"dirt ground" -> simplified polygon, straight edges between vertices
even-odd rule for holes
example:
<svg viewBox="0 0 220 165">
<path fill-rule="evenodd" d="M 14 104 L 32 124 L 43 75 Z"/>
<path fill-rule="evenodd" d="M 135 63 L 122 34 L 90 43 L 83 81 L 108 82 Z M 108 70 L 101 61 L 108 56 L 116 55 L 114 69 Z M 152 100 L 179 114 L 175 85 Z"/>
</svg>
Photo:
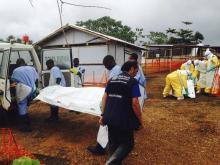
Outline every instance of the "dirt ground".
<svg viewBox="0 0 220 165">
<path fill-rule="evenodd" d="M 124 162 L 124 165 L 160 165 L 164 164 L 177 165 L 215 165 L 220 164 L 220 99 L 215 97 L 210 97 L 202 95 L 195 99 L 187 99 L 179 101 L 173 98 L 162 98 L 161 94 L 164 86 L 164 82 L 165 74 L 156 74 L 148 77 L 148 93 L 149 99 L 145 102 L 145 106 L 143 114 L 145 128 L 135 133 L 135 146 L 133 150 Z M 17 142 L 33 153 L 37 158 L 41 160 L 47 165 L 103 165 L 109 156 L 95 156 L 86 151 L 88 145 L 96 144 L 96 137 L 98 129 L 98 118 L 91 115 L 71 113 L 67 110 L 63 109 L 60 110 L 60 122 L 53 124 L 44 123 L 44 119 L 49 115 L 49 106 L 41 102 L 33 104 L 30 108 L 30 114 L 32 121 L 33 131 L 30 133 L 23 133 L 19 132 L 17 126 L 13 125 L 15 136 Z"/>
</svg>

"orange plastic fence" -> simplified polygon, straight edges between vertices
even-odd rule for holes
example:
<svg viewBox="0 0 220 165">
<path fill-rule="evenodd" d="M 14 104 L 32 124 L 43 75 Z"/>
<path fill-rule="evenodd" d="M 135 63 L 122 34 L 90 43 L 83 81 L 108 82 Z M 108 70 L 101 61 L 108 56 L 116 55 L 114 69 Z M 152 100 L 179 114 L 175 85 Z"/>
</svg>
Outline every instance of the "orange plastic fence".
<svg viewBox="0 0 220 165">
<path fill-rule="evenodd" d="M 35 159 L 34 155 L 30 152 L 25 149 L 19 145 L 17 143 L 13 134 L 13 131 L 9 128 L 1 128 L 1 136 L 0 143 L 1 141 L 0 152 L 0 164 L 3 165 L 11 165 L 14 159 L 24 156 L 31 157 L 29 158 Z M 43 163 L 40 164 L 43 165 Z"/>
<path fill-rule="evenodd" d="M 180 68 L 181 64 L 185 62 L 187 60 L 185 59 L 146 59 L 142 64 L 143 70 L 146 76 L 147 75 L 154 73 L 158 73 L 165 72 L 169 71 L 170 72 L 179 68 Z"/>
<path fill-rule="evenodd" d="M 93 80 L 92 82 L 88 82 L 88 81 L 83 83 L 83 86 L 86 87 L 91 87 L 89 86 L 96 87 L 105 87 L 108 81 L 108 77 L 106 72 L 104 72 L 103 76 L 100 82 L 96 82 Z"/>
</svg>

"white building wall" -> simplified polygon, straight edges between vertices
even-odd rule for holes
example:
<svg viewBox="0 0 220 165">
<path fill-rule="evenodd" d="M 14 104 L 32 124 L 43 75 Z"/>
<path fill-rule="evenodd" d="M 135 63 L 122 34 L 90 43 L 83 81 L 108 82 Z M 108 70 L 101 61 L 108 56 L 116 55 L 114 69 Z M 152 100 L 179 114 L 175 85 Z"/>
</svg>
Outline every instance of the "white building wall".
<svg viewBox="0 0 220 165">
<path fill-rule="evenodd" d="M 134 53 L 134 52 L 138 54 L 138 61 L 140 64 L 141 60 L 141 51 L 136 49 L 126 47 L 122 45 L 118 44 L 111 43 L 108 47 L 108 54 L 111 55 L 115 58 L 117 64 L 119 65 L 123 65 L 124 63 L 124 62 L 128 61 L 129 54 Z"/>
<path fill-rule="evenodd" d="M 74 57 L 81 59 L 80 62 L 80 63 L 85 64 L 102 64 L 103 59 L 107 54 L 107 45 L 98 45 L 94 46 L 84 46 L 72 47 L 72 58 L 76 58 Z"/>
<path fill-rule="evenodd" d="M 95 43 L 106 42 L 106 40 L 99 38 L 96 37 L 96 36 L 88 34 L 87 33 L 76 30 L 71 30 L 73 31 L 69 31 L 65 32 L 65 34 L 68 44 L 78 44 L 91 43 Z M 51 40 L 47 42 L 44 46 L 63 45 L 67 44 L 66 43 L 66 41 L 62 32 L 61 34 Z M 98 39 L 95 39 L 96 38 Z M 96 40 L 93 40 L 94 39 Z M 90 41 L 91 40 L 93 41 Z"/>
<path fill-rule="evenodd" d="M 109 44 L 108 47 L 108 55 L 111 55 L 115 58 L 116 45 L 114 44 Z"/>
<path fill-rule="evenodd" d="M 124 56 L 125 54 L 124 50 L 124 46 L 118 45 L 116 45 L 116 56 L 115 54 L 116 58 L 115 59 L 117 64 L 122 66 L 124 64 L 125 60 Z"/>
<path fill-rule="evenodd" d="M 72 58 L 79 58 L 80 62 L 80 67 L 84 68 L 85 70 L 85 76 L 84 78 L 85 82 L 97 82 L 102 83 L 100 82 L 105 82 L 105 78 L 107 75 L 107 71 L 103 65 L 102 63 L 103 59 L 107 54 L 108 50 L 107 45 L 99 45 L 95 46 L 86 46 L 76 47 L 72 47 Z M 95 64 L 97 65 L 94 65 Z"/>
<path fill-rule="evenodd" d="M 124 62 L 124 46 L 119 45 L 112 43 L 110 45 L 109 43 L 108 50 L 108 54 L 113 56 L 114 57 L 116 62 L 118 65 L 122 65 Z"/>
<path fill-rule="evenodd" d="M 91 35 L 85 32 L 84 32 L 77 30 L 73 30 L 66 32 L 66 37 L 68 41 L 68 44 L 73 44 L 98 43 L 106 43 L 107 41 L 108 45 L 101 45 L 89 46 L 91 45 L 85 46 L 75 46 L 71 48 L 72 52 L 72 58 L 78 57 L 80 61 L 81 67 L 85 68 L 85 82 L 105 82 L 108 72 L 104 67 L 102 63 L 103 58 L 107 55 L 112 55 L 115 59 L 117 64 L 122 66 L 124 62 L 127 61 L 129 53 L 135 52 L 135 50 L 130 48 L 127 48 L 123 45 L 117 42 L 112 41 L 114 42 L 109 43 L 108 44 L 107 40 L 101 39 L 96 37 L 96 35 Z M 50 46 L 65 45 L 66 43 L 65 39 L 62 33 L 55 38 L 51 38 L 47 43 L 43 45 L 43 47 Z M 55 52 L 51 53 L 53 55 L 54 53 Z"/>
<path fill-rule="evenodd" d="M 51 40 L 49 40 L 45 45 L 44 43 L 44 47 L 48 46 L 61 45 L 66 45 L 66 41 L 64 37 L 63 33 L 57 36 Z M 68 43 L 69 44 L 73 42 L 73 33 L 74 32 L 70 31 L 65 33 L 66 35 L 66 36 Z"/>
</svg>

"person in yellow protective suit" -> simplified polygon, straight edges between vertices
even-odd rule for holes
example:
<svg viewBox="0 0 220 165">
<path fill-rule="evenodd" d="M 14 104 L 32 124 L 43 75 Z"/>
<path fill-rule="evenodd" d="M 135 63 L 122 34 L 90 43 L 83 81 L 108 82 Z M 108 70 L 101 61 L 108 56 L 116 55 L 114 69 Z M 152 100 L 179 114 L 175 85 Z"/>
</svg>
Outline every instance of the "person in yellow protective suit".
<svg viewBox="0 0 220 165">
<path fill-rule="evenodd" d="M 186 95 L 188 95 L 187 82 L 187 81 L 191 75 L 190 71 L 186 70 L 177 70 L 173 72 L 172 72 L 166 76 L 166 83 L 165 87 L 163 91 L 163 97 L 167 97 L 170 93 L 172 89 L 175 97 L 177 97 L 177 100 L 181 100 L 184 99 L 183 90 L 185 90 Z"/>
<path fill-rule="evenodd" d="M 194 70 L 194 65 L 193 65 L 191 60 L 188 60 L 188 61 L 182 64 L 180 68 L 180 70 L 189 70 L 192 74 Z"/>
<path fill-rule="evenodd" d="M 197 92 L 196 90 L 196 92 L 197 94 L 201 92 L 201 90 L 205 88 L 206 86 L 206 72 L 207 64 L 207 60 L 196 60 L 194 61 L 195 69 L 192 75 L 196 80 L 197 78 L 196 87 Z"/>
<path fill-rule="evenodd" d="M 220 64 L 218 59 L 216 55 L 212 54 L 212 53 L 208 48 L 205 53 L 206 54 L 204 54 L 208 61 L 207 63 L 206 74 L 206 82 L 205 93 L 210 94 L 211 92 L 212 87 L 214 78 L 215 78 L 215 73 L 218 69 Z"/>
</svg>

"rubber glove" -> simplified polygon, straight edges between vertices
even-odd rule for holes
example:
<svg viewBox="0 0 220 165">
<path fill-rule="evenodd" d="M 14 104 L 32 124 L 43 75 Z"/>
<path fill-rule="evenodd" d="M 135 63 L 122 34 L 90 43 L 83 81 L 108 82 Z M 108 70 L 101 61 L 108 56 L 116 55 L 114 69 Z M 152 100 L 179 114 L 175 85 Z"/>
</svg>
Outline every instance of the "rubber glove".
<svg viewBox="0 0 220 165">
<path fill-rule="evenodd" d="M 189 95 L 188 88 L 185 88 L 185 89 L 186 94 L 184 95 Z"/>
<path fill-rule="evenodd" d="M 207 72 L 209 72 L 215 70 L 215 67 L 214 67 L 207 69 L 206 73 Z"/>
</svg>

